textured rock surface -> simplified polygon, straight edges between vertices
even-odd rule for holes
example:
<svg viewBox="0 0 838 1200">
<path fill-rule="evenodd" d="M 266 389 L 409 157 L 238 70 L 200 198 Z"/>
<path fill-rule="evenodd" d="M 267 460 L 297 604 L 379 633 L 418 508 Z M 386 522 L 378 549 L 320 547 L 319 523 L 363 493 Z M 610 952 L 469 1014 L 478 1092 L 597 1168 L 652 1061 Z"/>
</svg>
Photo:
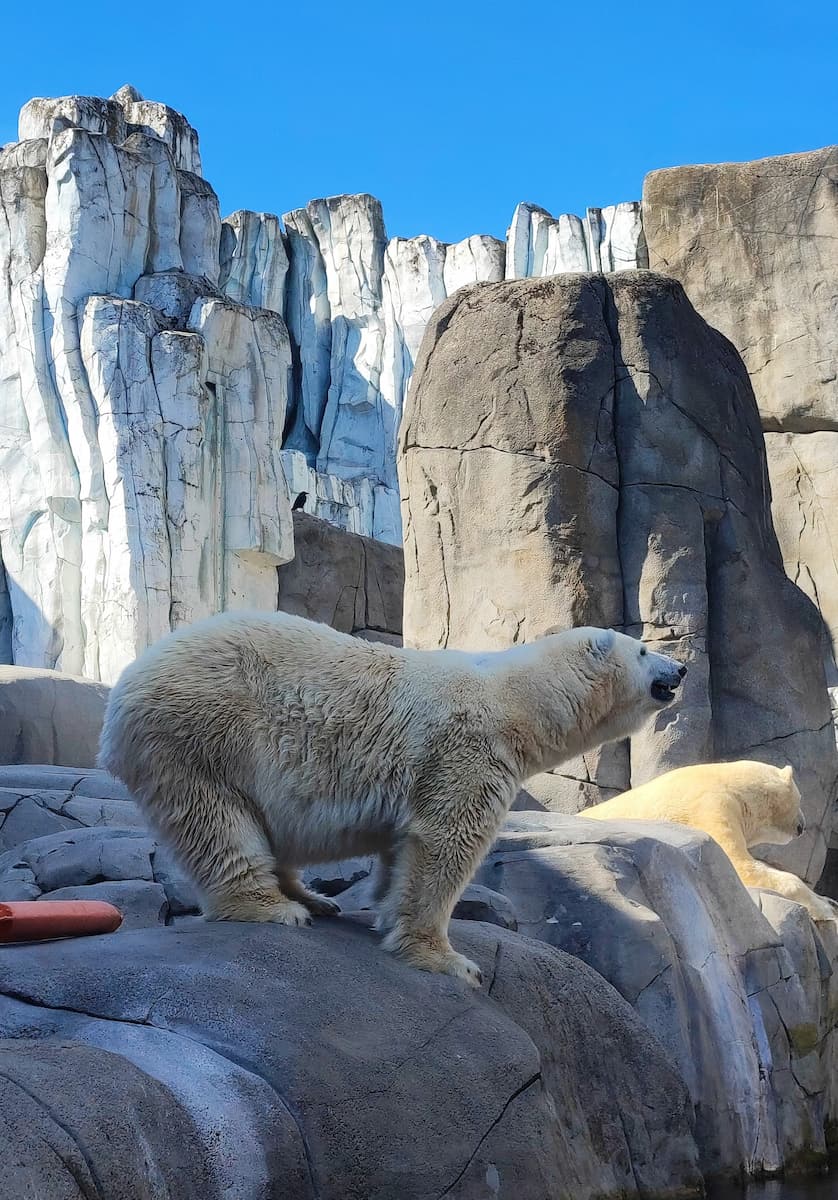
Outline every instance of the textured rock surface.
<svg viewBox="0 0 838 1200">
<path fill-rule="evenodd" d="M 463 284 L 503 278 L 505 248 L 493 238 L 474 236 L 452 246 L 428 237 L 387 239 L 380 203 L 369 195 L 330 197 L 284 215 L 289 258 L 285 311 L 294 348 L 294 412 L 285 447 L 302 452 L 320 480 L 344 479 L 355 491 L 362 520 L 340 519 L 342 527 L 390 542 L 401 542 L 395 461 L 397 431 L 415 357 L 426 324 L 435 306 Z M 306 510 L 332 520 L 323 495 L 318 507 L 306 505 Z M 313 479 L 306 490 L 310 495 L 338 490 L 331 484 L 317 486 Z"/>
<path fill-rule="evenodd" d="M 584 221 L 571 213 L 553 217 L 546 209 L 523 202 L 515 210 L 507 235 L 505 278 L 510 279 L 548 276 L 569 272 L 607 272 L 649 267 L 639 203 L 623 203 L 601 209 L 588 209 Z"/>
<path fill-rule="evenodd" d="M 633 1011 L 596 973 L 569 956 L 491 926 L 461 926 L 454 939 L 485 967 L 489 999 L 442 977 L 418 973 L 379 952 L 374 935 L 351 921 L 339 920 L 307 930 L 217 924 L 121 931 L 110 937 L 16 948 L 0 962 L 0 1030 L 4 1073 L 24 1086 L 41 1069 L 40 1081 L 25 1088 L 33 1117 L 63 1129 L 71 1147 L 86 1108 L 80 1090 L 96 1077 L 98 1129 L 84 1138 L 85 1162 L 98 1178 L 106 1177 L 126 1112 L 142 1123 L 162 1093 L 172 1104 L 163 1134 L 148 1133 L 150 1161 L 174 1154 L 172 1130 L 184 1128 L 200 1142 L 190 1160 L 188 1136 L 172 1166 L 180 1195 L 264 1197 L 278 1177 L 288 1198 L 471 1196 L 572 1200 L 657 1194 L 668 1188 L 698 1184 L 687 1093 L 673 1068 Z M 3 1177 L 20 1191 L 32 1171 L 42 1200 L 67 1196 L 72 1173 L 64 1155 L 48 1156 L 28 1135 L 21 1146 L 6 1139 Z M 50 1088 L 45 1061 L 63 1069 L 61 1088 Z M 125 1085 L 137 1077 L 144 1082 L 145 1098 Z"/>
<path fill-rule="evenodd" d="M 690 167 L 652 172 L 644 183 L 643 213 L 652 267 L 679 278 L 700 313 L 734 342 L 749 369 L 763 423 L 774 499 L 775 522 L 787 571 L 818 604 L 836 641 L 838 637 L 838 474 L 838 288 L 838 147 L 752 162 Z"/>
<path fill-rule="evenodd" d="M 303 512 L 294 513 L 295 560 L 279 569 L 278 609 L 330 625 L 344 632 L 401 640 L 404 577 L 403 553 L 396 547 L 346 533 Z"/>
<path fill-rule="evenodd" d="M 0 160 L 0 343 L 3 347 L 0 538 L 13 623 L 10 651 L 15 662 L 111 679 L 142 647 L 179 622 L 235 604 L 273 607 L 276 565 L 292 557 L 290 506 L 279 459 L 291 363 L 289 340 L 281 316 L 218 299 L 220 220 L 213 191 L 200 176 L 195 134 L 180 115 L 124 91 L 110 102 L 77 98 L 32 102 L 21 116 L 22 142 Z"/>
<path fill-rule="evenodd" d="M 669 824 L 595 823 L 556 814 L 520 813 L 510 819 L 477 878 L 509 899 L 521 932 L 581 957 L 612 983 L 660 1039 L 687 1082 L 696 1112 L 696 1134 L 704 1172 L 757 1174 L 826 1159 L 825 1126 L 836 1120 L 834 1070 L 838 1039 L 835 976 L 838 926 L 833 919 L 814 925 L 804 909 L 768 892 L 747 892 L 723 852 L 708 838 Z"/>
<path fill-rule="evenodd" d="M 734 349 L 695 313 L 677 283 L 642 271 L 603 277 L 573 275 L 477 287 L 463 292 L 437 310 L 425 337 L 402 433 L 401 479 L 405 527 L 406 602 L 404 635 L 410 645 L 492 648 L 531 638 L 553 625 L 589 624 L 618 627 L 665 647 L 691 664 L 683 697 L 624 746 L 608 748 L 527 785 L 537 802 L 570 811 L 652 777 L 669 767 L 718 758 L 755 757 L 796 767 L 809 824 L 805 838 L 774 852 L 774 859 L 815 883 L 823 866 L 836 776 L 836 753 L 820 649 L 821 625 L 815 608 L 785 576 L 772 525 L 759 417 L 746 373 Z"/>
<path fill-rule="evenodd" d="M 223 220 L 221 232 L 220 253 L 221 258 L 219 283 L 224 292 L 236 302 L 283 313 L 288 260 L 284 237 L 277 217 L 271 214 L 237 211 Z"/>
<path fill-rule="evenodd" d="M 49 671 L 19 667 L 0 666 L 0 764 L 36 763 L 86 767 L 92 767 L 95 762 L 108 689 L 102 684 Z"/>
<path fill-rule="evenodd" d="M 428 237 L 387 239 L 380 203 L 367 194 L 316 199 L 283 218 L 240 209 L 221 222 L 215 192 L 202 176 L 197 134 L 182 115 L 125 87 L 109 99 L 79 96 L 33 100 L 21 111 L 19 143 L 0 149 L 0 592 L 0 659 L 112 679 L 138 649 L 173 625 L 224 605 L 267 606 L 273 565 L 291 558 L 287 507 L 304 493 L 303 510 L 353 532 L 398 545 L 402 539 L 395 461 L 397 431 L 421 336 L 435 306 L 467 284 L 565 269 L 617 269 L 644 262 L 637 204 L 589 210 L 584 222 L 520 205 L 508 244 L 478 234 L 451 246 Z M 246 427 L 250 390 L 255 388 L 254 429 Z M 229 517 L 237 545 L 225 545 Z"/>
<path fill-rule="evenodd" d="M 57 1039 L 118 1054 L 175 1094 L 178 1121 L 192 1119 L 216 1172 L 219 1153 L 239 1189 L 266 1169 L 257 1148 L 291 1101 L 322 1195 L 392 1195 L 393 1171 L 404 1168 L 398 1195 L 427 1195 L 427 1175 L 414 1183 L 412 1172 L 436 1163 L 449 1185 L 462 1170 L 469 1197 L 494 1180 L 492 1195 L 568 1197 L 657 1195 L 698 1180 L 696 1172 L 750 1173 L 813 1162 L 824 1155 L 824 1125 L 836 1118 L 836 922 L 813 924 L 803 909 L 767 892 L 746 892 L 720 849 L 702 835 L 665 825 L 619 827 L 546 813 L 514 814 L 457 909 L 452 937 L 484 966 L 486 1000 L 447 979 L 416 973 L 379 952 L 376 938 L 347 915 L 369 908 L 369 859 L 309 871 L 317 888 L 337 897 L 345 916 L 307 930 L 205 924 L 196 918 L 195 894 L 167 853 L 142 827 L 124 788 L 102 772 L 19 765 L 0 769 L 0 843 L 9 830 L 6 853 L 0 853 L 0 894 L 11 899 L 105 898 L 124 910 L 124 926 L 112 937 L 11 949 L 0 958 L 0 1038 L 26 1037 L 26 1063 Z M 74 1096 L 76 1060 L 69 1058 L 63 1096 Z M 380 1130 L 393 1131 L 396 1148 L 381 1158 Z M 425 1141 L 404 1159 L 409 1125 Z M 440 1096 L 456 1096 L 456 1109 L 440 1118 Z M 64 823 L 49 832 L 36 813 Z M 47 1156 L 31 1151 L 30 1170 Z M 106 1152 L 95 1138 L 87 1151 Z"/>
</svg>

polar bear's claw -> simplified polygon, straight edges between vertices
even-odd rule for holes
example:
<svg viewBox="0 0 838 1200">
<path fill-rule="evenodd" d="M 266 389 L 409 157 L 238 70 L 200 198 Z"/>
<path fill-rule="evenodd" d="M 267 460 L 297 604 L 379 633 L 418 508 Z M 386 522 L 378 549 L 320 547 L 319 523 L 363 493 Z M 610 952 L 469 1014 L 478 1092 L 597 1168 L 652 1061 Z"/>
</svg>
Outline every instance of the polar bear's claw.
<svg viewBox="0 0 838 1200">
<path fill-rule="evenodd" d="M 301 926 L 310 925 L 312 920 L 310 911 L 304 904 L 291 900 L 273 904 L 266 914 L 265 921 L 293 926 Z"/>
<path fill-rule="evenodd" d="M 441 968 L 441 972 L 464 980 L 473 987 L 480 987 L 483 981 L 483 975 L 480 967 L 471 960 L 464 956 L 452 951 L 450 955 L 444 960 L 444 964 Z"/>
</svg>

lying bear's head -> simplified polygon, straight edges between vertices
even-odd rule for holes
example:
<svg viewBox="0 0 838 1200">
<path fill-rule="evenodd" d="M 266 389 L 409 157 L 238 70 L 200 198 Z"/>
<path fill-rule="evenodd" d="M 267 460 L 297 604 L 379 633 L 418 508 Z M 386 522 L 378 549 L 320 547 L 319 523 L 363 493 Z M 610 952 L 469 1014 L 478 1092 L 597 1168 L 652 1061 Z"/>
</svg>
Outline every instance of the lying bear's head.
<svg viewBox="0 0 838 1200">
<path fill-rule="evenodd" d="M 754 789 L 747 797 L 746 838 L 749 847 L 762 844 L 784 845 L 805 832 L 805 819 L 801 805 L 801 797 L 790 765 L 781 769 L 766 764 L 754 763 Z"/>
</svg>

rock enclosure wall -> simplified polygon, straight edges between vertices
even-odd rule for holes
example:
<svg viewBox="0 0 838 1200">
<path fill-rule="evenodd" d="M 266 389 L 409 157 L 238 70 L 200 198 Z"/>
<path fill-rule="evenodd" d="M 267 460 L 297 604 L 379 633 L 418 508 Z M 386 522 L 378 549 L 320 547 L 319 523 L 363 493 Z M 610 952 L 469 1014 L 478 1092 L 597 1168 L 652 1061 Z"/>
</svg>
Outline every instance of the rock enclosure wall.
<svg viewBox="0 0 838 1200">
<path fill-rule="evenodd" d="M 11 1038 L 5 1075 L 39 1061 L 58 1035 L 65 1050 L 95 1045 L 115 1053 L 104 1080 L 121 1086 L 126 1060 L 174 1091 L 217 1171 L 236 1180 L 236 1196 L 264 1196 L 268 1169 L 258 1149 L 267 1135 L 273 1179 L 281 1168 L 287 1196 L 314 1196 L 294 1185 L 295 1140 L 277 1140 L 285 1109 L 272 1090 L 251 1104 L 240 1062 L 269 1064 L 278 1046 L 287 1060 L 272 1082 L 295 1102 L 296 1130 L 319 1166 L 317 1196 L 367 1195 L 373 1180 L 381 1195 L 428 1196 L 428 1163 L 447 1163 L 439 1184 L 450 1184 L 479 1151 L 480 1171 L 450 1196 L 481 1196 L 494 1168 L 501 1180 L 496 1196 L 583 1200 L 699 1194 L 701 1175 L 751 1176 L 825 1161 L 825 1129 L 836 1120 L 836 921 L 812 922 L 804 909 L 773 894 L 745 890 L 724 854 L 706 836 L 676 826 L 596 823 L 552 813 L 514 813 L 455 911 L 454 944 L 475 954 L 485 973 L 484 998 L 452 980 L 415 971 L 382 952 L 363 923 L 370 887 L 360 860 L 331 865 L 318 885 L 339 900 L 344 916 L 304 930 L 225 927 L 198 921 L 195 889 L 144 825 L 125 789 L 102 772 L 32 766 L 0 768 L 0 892 L 9 899 L 98 898 L 118 904 L 126 915 L 120 931 L 107 937 L 21 948 L 0 977 L 0 1036 Z M 26 1172 L 44 1172 L 39 1198 L 66 1196 L 46 1183 L 62 1176 L 67 1160 L 20 1136 L 6 1170 L 25 1192 Z M 115 1166 L 113 1125 L 126 1113 L 125 1103 L 106 1106 L 85 1146 L 101 1172 Z M 88 1075 L 68 1057 L 59 1091 L 49 1091 L 49 1112 L 71 1122 Z M 182 1195 L 213 1196 L 194 1156 L 177 1169 Z M 471 1129 L 463 1138 L 463 1094 L 494 1131 L 491 1153 Z M 201 1046 L 201 1013 L 209 986 L 214 1033 L 211 1052 Z M 326 1008 L 285 1004 L 289 996 L 322 997 L 322 980 L 330 980 Z M 411 1159 L 391 1154 L 398 1137 L 422 1143 Z M 218 1012 L 229 1017 L 224 1045 L 236 1052 L 218 1056 Z M 439 1120 L 439 1102 L 454 1089 L 458 1111 Z M 412 1046 L 423 1086 L 401 1068 Z M 184 1011 L 160 1013 L 156 999 L 172 994 Z M 472 1038 L 467 1079 L 462 1066 L 463 1038 Z M 167 992 L 160 966 L 182 977 Z M 511 1101 L 518 1091 L 547 1108 Z M 323 1056 L 323 1020 L 331 1031 Z M 181 1044 L 171 1031 L 189 1029 Z M 405 1013 L 418 992 L 423 1003 Z"/>
<path fill-rule="evenodd" d="M 20 112 L 19 141 L 0 152 L 0 660 L 112 679 L 137 651 L 176 624 L 232 605 L 275 607 L 276 567 L 294 557 L 290 503 L 349 531 L 397 544 L 401 541 L 396 472 L 396 438 L 403 402 L 424 328 L 435 306 L 463 284 L 543 271 L 555 260 L 556 230 L 570 222 L 525 205 L 516 210 L 508 244 L 480 235 L 450 246 L 428 237 L 387 239 L 380 203 L 367 194 L 318 200 L 283 217 L 240 210 L 221 221 L 215 194 L 203 176 L 197 135 L 182 115 L 125 87 L 108 100 L 86 97 L 32 100 Z M 584 240 L 573 252 L 580 262 L 631 265 L 632 247 L 643 257 L 637 204 L 588 212 Z"/>
<path fill-rule="evenodd" d="M 437 310 L 426 333 L 403 422 L 400 466 L 405 535 L 405 640 L 408 645 L 497 648 L 536 637 L 552 625 L 616 626 L 674 653 L 691 664 L 682 697 L 626 745 L 607 747 L 527 785 L 536 802 L 571 812 L 679 765 L 718 758 L 753 757 L 796 767 L 809 821 L 806 834 L 775 857 L 814 883 L 823 869 L 838 763 L 820 651 L 821 623 L 817 609 L 786 577 L 772 524 L 765 454 L 756 404 L 745 368 L 731 344 L 702 320 L 675 281 L 637 270 L 609 276 L 569 275 L 464 289 Z"/>
<path fill-rule="evenodd" d="M 787 573 L 820 607 L 835 646 L 838 641 L 838 286 L 838 147 L 753 162 L 689 167 L 651 172 L 644 184 L 643 216 L 652 267 L 678 278 L 701 314 L 733 341 L 748 367 L 762 418 L 773 494 L 774 519 Z M 831 684 L 838 684 L 832 655 L 827 655 Z"/>
</svg>

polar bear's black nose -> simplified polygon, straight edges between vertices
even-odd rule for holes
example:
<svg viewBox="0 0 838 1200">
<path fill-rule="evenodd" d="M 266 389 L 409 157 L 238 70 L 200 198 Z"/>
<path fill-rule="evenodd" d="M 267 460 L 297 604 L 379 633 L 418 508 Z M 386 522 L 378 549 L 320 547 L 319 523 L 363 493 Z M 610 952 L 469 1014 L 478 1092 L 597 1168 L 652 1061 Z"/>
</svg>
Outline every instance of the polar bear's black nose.
<svg viewBox="0 0 838 1200">
<path fill-rule="evenodd" d="M 797 837 L 801 836 L 805 830 L 805 821 L 802 819 L 800 819 L 797 824 Z"/>
<path fill-rule="evenodd" d="M 687 672 L 687 668 L 685 665 L 681 665 L 678 670 L 679 676 L 683 679 Z"/>
</svg>

